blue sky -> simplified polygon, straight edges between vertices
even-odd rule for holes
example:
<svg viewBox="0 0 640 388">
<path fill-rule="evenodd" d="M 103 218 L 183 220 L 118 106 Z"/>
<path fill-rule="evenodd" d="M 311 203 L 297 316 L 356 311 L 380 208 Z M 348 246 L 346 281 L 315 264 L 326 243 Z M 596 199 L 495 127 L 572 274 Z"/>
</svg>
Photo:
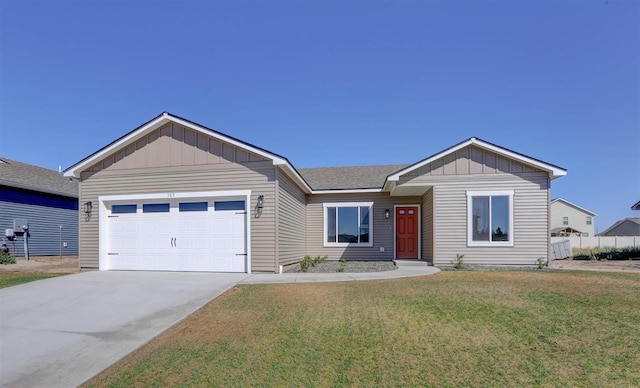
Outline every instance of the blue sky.
<svg viewBox="0 0 640 388">
<path fill-rule="evenodd" d="M 288 157 L 295 167 L 412 163 L 473 136 L 568 169 L 568 175 L 552 182 L 552 197 L 562 197 L 597 213 L 596 228 L 602 231 L 618 219 L 638 215 L 629 209 L 640 197 L 640 1 L 435 2 L 329 1 L 226 2 L 0 1 L 0 156 L 54 169 L 68 167 L 165 110 Z"/>
</svg>

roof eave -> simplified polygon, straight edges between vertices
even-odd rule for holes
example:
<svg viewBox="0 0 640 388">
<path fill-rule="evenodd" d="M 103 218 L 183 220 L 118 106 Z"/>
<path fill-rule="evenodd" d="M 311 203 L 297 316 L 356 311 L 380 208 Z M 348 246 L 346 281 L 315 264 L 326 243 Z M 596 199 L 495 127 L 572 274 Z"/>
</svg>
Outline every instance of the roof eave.
<svg viewBox="0 0 640 388">
<path fill-rule="evenodd" d="M 431 156 L 387 177 L 387 181 L 398 181 L 400 176 L 405 174 L 439 159 L 470 145 L 475 145 L 481 148 L 494 152 L 536 167 L 549 173 L 551 179 L 555 179 L 567 175 L 567 170 L 515 152 L 474 137 L 473 137 Z"/>
</svg>

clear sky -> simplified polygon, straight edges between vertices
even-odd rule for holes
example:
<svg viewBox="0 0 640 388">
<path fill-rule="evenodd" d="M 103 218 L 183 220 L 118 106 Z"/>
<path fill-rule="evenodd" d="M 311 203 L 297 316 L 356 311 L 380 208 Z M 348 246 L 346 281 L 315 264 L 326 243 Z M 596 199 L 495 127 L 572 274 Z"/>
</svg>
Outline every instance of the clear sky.
<svg viewBox="0 0 640 388">
<path fill-rule="evenodd" d="M 640 199 L 640 1 L 493 1 L 489 2 L 371 1 L 244 1 L 224 2 L 186 1 L 0 1 L 0 156 L 49 168 L 68 167 L 165 110 L 287 157 L 295 167 L 412 163 L 473 136 L 568 169 L 568 175 L 552 182 L 552 197 L 562 197 L 597 213 L 596 228 L 601 232 L 619 218 L 640 215 L 629 208 Z"/>
</svg>

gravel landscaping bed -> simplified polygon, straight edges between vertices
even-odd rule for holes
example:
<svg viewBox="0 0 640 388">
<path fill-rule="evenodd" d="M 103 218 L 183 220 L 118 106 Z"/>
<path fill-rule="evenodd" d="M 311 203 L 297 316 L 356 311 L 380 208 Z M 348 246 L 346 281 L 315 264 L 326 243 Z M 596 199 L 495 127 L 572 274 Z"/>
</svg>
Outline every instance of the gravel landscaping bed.
<svg viewBox="0 0 640 388">
<path fill-rule="evenodd" d="M 390 261 L 347 261 L 345 267 L 341 262 L 335 261 L 324 261 L 326 262 L 319 263 L 312 267 L 310 267 L 307 273 L 320 273 L 343 272 L 354 273 L 375 272 L 379 272 L 396 270 L 397 268 L 394 262 Z M 302 271 L 299 264 L 294 264 L 284 268 L 284 273 L 301 273 Z M 344 271 L 339 270 L 344 266 Z"/>
</svg>

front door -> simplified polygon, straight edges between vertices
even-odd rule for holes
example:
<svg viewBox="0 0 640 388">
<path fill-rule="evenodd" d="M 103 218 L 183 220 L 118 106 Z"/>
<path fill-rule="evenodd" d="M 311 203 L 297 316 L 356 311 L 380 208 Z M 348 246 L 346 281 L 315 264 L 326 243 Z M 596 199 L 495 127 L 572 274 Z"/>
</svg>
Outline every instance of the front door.
<svg viewBox="0 0 640 388">
<path fill-rule="evenodd" d="M 396 207 L 396 259 L 419 259 L 418 251 L 419 247 L 418 240 L 418 207 L 409 206 L 405 207 Z"/>
</svg>

